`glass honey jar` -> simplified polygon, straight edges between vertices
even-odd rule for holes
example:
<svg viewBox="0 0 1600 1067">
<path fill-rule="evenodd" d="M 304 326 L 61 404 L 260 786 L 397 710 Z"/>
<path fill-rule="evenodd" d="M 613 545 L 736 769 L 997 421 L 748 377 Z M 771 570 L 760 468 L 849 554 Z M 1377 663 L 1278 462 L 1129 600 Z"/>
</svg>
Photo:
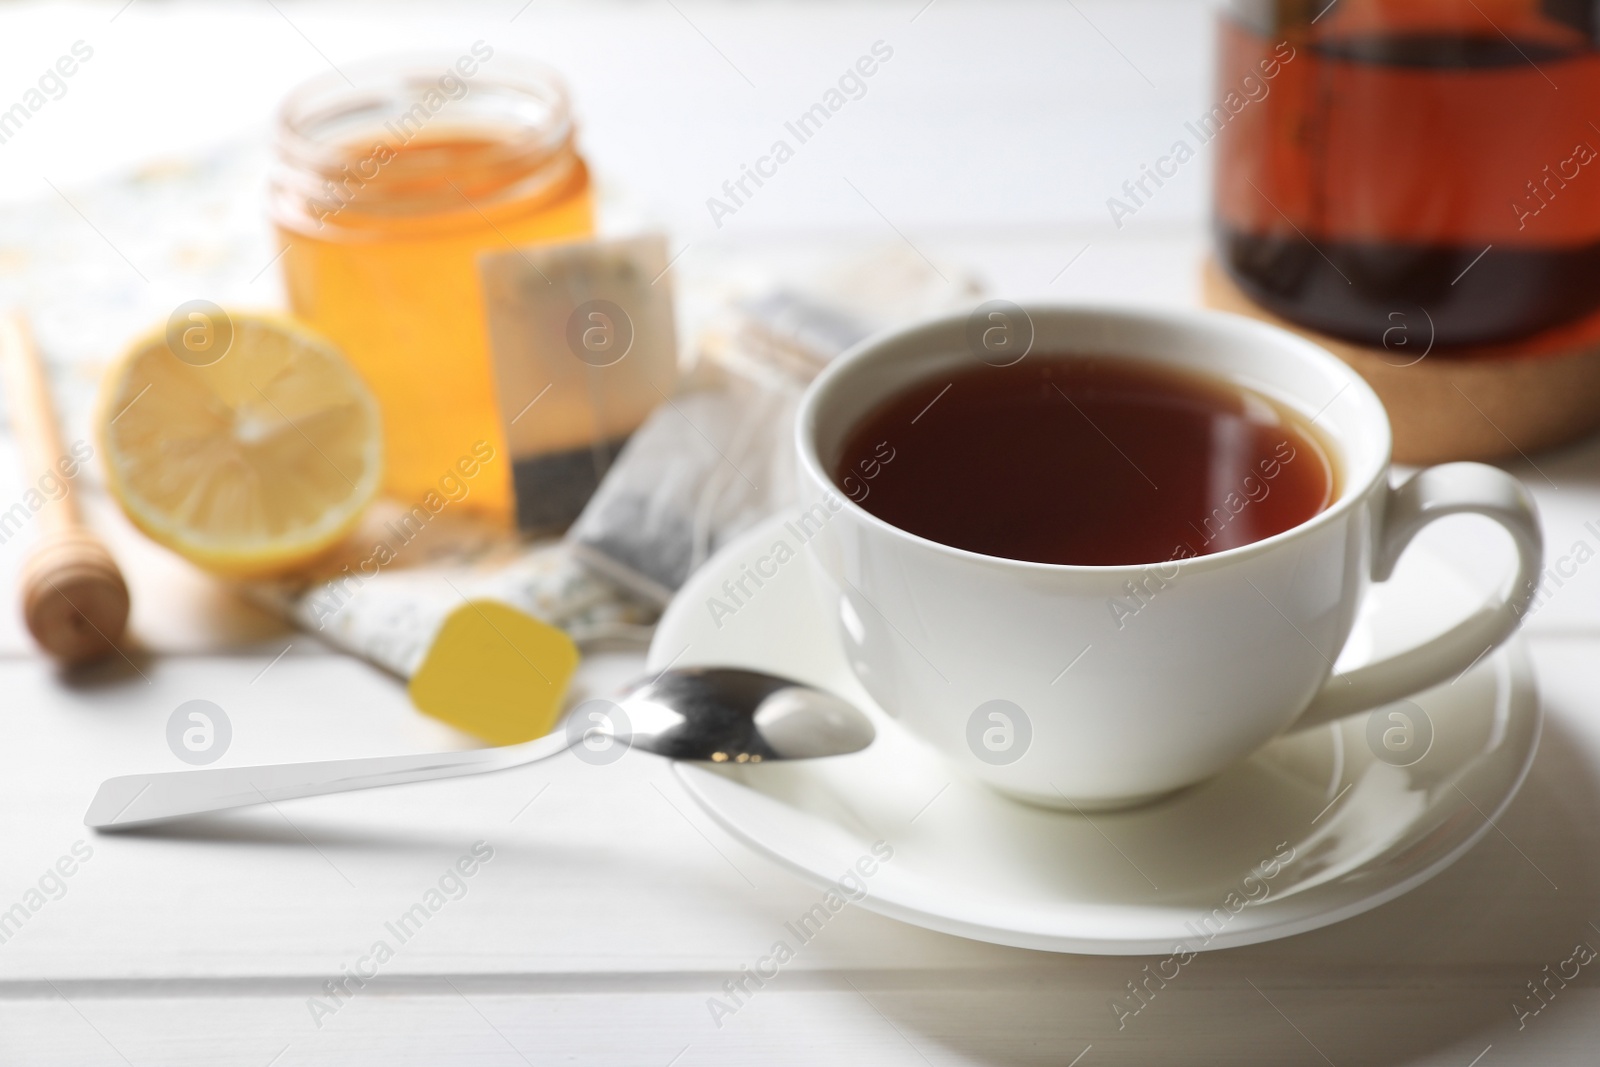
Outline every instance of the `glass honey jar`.
<svg viewBox="0 0 1600 1067">
<path fill-rule="evenodd" d="M 385 435 L 386 491 L 406 503 L 420 502 L 465 461 L 476 471 L 462 505 L 507 521 L 511 513 L 511 469 L 500 424 L 477 262 L 480 252 L 586 237 L 594 231 L 589 174 L 577 147 L 568 96 L 560 79 L 544 66 L 497 52 L 481 40 L 459 56 L 399 57 L 352 65 L 305 83 L 291 93 L 280 110 L 270 207 L 282 248 L 282 267 L 291 308 L 341 346 L 371 386 L 381 406 Z M 498 460 L 482 464 L 483 442 Z"/>
</svg>

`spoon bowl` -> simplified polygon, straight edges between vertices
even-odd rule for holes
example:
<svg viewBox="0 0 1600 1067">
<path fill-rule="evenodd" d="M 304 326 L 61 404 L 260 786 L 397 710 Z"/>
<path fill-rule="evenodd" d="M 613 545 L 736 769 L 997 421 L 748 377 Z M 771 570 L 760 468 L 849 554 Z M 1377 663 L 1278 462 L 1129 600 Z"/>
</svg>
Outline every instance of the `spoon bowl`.
<svg viewBox="0 0 1600 1067">
<path fill-rule="evenodd" d="M 871 723 L 855 706 L 821 690 L 762 672 L 732 668 L 689 668 L 667 672 L 627 688 L 614 702 L 596 699 L 577 706 L 567 720 L 592 723 L 589 733 L 609 733 L 630 746 L 672 759 L 738 763 L 822 757 L 852 753 L 866 747 L 875 737 Z M 609 708 L 621 712 L 627 725 L 620 730 L 604 728 Z"/>
</svg>

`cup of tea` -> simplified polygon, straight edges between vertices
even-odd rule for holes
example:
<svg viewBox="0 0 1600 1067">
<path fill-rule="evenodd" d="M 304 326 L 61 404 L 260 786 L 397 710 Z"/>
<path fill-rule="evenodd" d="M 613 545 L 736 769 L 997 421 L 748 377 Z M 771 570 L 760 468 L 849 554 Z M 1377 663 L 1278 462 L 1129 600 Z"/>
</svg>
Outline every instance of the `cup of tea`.
<svg viewBox="0 0 1600 1067">
<path fill-rule="evenodd" d="M 853 672 L 878 704 L 961 766 L 1009 796 L 1050 807 L 1108 808 L 1140 803 L 1210 777 L 1279 734 L 1383 705 L 1455 677 L 1515 631 L 1541 571 L 1542 539 L 1534 503 L 1522 484 L 1496 467 L 1458 462 L 1426 469 L 1390 487 L 1390 425 L 1379 399 L 1356 373 L 1319 346 L 1273 326 L 1220 312 L 998 302 L 876 336 L 839 357 L 810 386 L 799 407 L 796 435 L 812 568 Z M 1347 671 L 1333 671 L 1368 586 L 1386 580 L 1411 539 L 1432 520 L 1460 512 L 1487 515 L 1511 534 L 1519 564 L 1509 592 L 1415 649 Z"/>
</svg>

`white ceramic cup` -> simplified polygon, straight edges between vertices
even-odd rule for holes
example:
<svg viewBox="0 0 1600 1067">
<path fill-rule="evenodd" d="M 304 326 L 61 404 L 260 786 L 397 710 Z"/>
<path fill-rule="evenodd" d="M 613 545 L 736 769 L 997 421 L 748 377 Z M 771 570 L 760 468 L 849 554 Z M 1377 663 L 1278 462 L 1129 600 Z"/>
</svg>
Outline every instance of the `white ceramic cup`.
<svg viewBox="0 0 1600 1067">
<path fill-rule="evenodd" d="M 1355 372 L 1325 350 L 1286 331 L 1234 315 L 1197 311 L 1035 304 L 1000 313 L 1000 349 L 1031 338 L 1031 353 L 1070 352 L 1142 359 L 1208 373 L 1269 395 L 1314 421 L 1336 453 L 1341 491 L 1328 508 L 1289 531 L 1214 554 L 1140 566 L 1070 566 L 991 557 L 934 542 L 890 525 L 856 503 L 833 476 L 846 435 L 874 408 L 910 385 L 993 356 L 968 340 L 981 335 L 968 314 L 940 318 L 872 338 L 839 357 L 811 385 L 800 404 L 796 433 L 813 567 L 852 668 L 876 703 L 972 773 L 1007 794 L 1045 806 L 1112 807 L 1140 802 L 1210 777 L 1281 733 L 1383 705 L 1455 677 L 1515 631 L 1541 568 L 1542 540 L 1534 504 L 1522 484 L 1495 467 L 1466 462 L 1431 467 L 1390 488 L 1390 425 L 1379 399 Z M 1438 517 L 1465 512 L 1492 517 L 1512 535 L 1520 564 L 1508 594 L 1404 655 L 1333 674 L 1368 583 L 1385 581 L 1414 534 Z M 1135 586 L 1142 606 L 1134 619 L 1119 616 L 1108 605 L 1128 601 Z"/>
</svg>

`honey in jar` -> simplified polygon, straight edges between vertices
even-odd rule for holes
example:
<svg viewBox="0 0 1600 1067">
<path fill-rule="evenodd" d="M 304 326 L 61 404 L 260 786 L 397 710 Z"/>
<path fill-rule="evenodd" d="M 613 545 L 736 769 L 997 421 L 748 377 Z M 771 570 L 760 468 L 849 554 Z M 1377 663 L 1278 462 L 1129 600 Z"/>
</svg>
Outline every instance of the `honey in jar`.
<svg viewBox="0 0 1600 1067">
<path fill-rule="evenodd" d="M 460 56 L 379 60 L 305 83 L 288 97 L 280 117 L 272 202 L 291 308 L 342 347 L 378 397 L 384 424 L 387 491 L 406 503 L 420 502 L 465 461 L 475 472 L 462 505 L 504 520 L 511 514 L 511 473 L 499 419 L 477 264 L 479 253 L 589 236 L 594 228 L 588 172 L 577 148 L 567 95 L 559 79 L 544 67 L 504 55 L 480 41 Z M 492 448 L 495 460 L 480 465 L 482 441 Z"/>
</svg>

